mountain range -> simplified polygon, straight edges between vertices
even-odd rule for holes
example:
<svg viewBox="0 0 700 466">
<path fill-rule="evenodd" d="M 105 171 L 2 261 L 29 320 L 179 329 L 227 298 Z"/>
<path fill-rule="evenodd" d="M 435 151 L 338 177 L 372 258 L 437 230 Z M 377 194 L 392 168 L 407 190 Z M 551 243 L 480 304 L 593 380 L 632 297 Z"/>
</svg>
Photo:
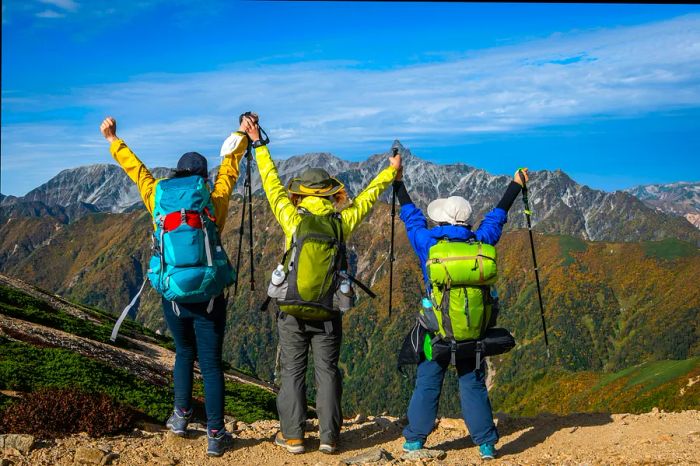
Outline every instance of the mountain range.
<svg viewBox="0 0 700 466">
<path fill-rule="evenodd" d="M 700 229 L 700 183 L 682 182 L 677 183 L 648 185 L 631 188 L 625 191 L 635 196 L 649 206 L 661 211 L 683 216 L 691 223 Z"/>
<path fill-rule="evenodd" d="M 700 231 L 692 225 L 700 216 L 700 183 L 677 183 L 669 185 L 654 185 L 610 193 L 593 189 L 577 183 L 561 170 L 531 172 L 530 196 L 535 228 L 542 232 L 575 236 L 587 240 L 632 241 L 674 238 L 689 241 L 700 241 Z M 68 222 L 94 212 L 123 212 L 140 207 L 141 200 L 136 187 L 117 165 L 99 164 L 64 170 L 46 183 L 32 190 L 22 197 L 7 196 L 0 199 L 4 217 L 11 218 L 49 214 Z M 437 197 L 460 195 L 470 200 L 475 218 L 479 218 L 496 204 L 509 181 L 509 177 L 490 174 L 483 170 L 459 163 L 442 165 L 420 159 L 396 141 L 403 156 L 405 168 L 404 179 L 414 201 L 421 207 Z M 385 166 L 388 153 L 376 154 L 361 162 L 347 162 L 328 153 L 311 153 L 277 161 L 278 170 L 284 182 L 301 173 L 306 167 L 322 166 L 344 183 L 351 197 L 355 195 Z M 263 195 L 258 171 L 253 167 L 252 184 L 255 195 Z M 511 215 L 509 228 L 525 227 L 523 215 Z M 155 177 L 167 177 L 170 169 L 159 167 L 152 169 Z M 242 194 L 243 180 L 241 175 L 235 190 Z M 387 191 L 382 199 L 388 203 L 391 195 Z M 246 159 L 241 162 L 241 173 L 245 173 Z M 518 204 L 514 211 L 522 210 Z"/>
<path fill-rule="evenodd" d="M 553 389 L 546 394 L 553 407 L 564 400 L 552 399 L 561 378 L 574 386 L 589 378 L 590 370 L 606 381 L 609 374 L 660 360 L 689 360 L 700 355 L 700 287 L 694 277 L 700 275 L 699 231 L 681 216 L 654 209 L 627 192 L 604 193 L 578 184 L 561 171 L 540 171 L 532 174 L 531 199 L 537 222 L 535 236 L 552 357 L 546 359 L 527 233 L 521 230 L 523 222 L 519 202 L 511 209 L 509 227 L 498 245 L 499 280 L 496 285 L 504 308 L 498 322 L 512 331 L 519 345 L 508 354 L 490 360 L 494 402 L 505 410 L 531 412 L 536 403 L 529 398 L 546 381 Z M 128 180 L 116 166 L 102 165 L 69 170 L 21 198 L 5 198 L 0 213 L 0 272 L 84 304 L 117 314 L 140 287 L 150 252 L 151 219 Z M 380 295 L 374 301 L 361 294 L 357 307 L 346 313 L 341 365 L 345 380 L 344 405 L 350 411 L 403 413 L 412 385 L 396 371 L 394 359 L 402 340 L 412 323 L 422 291 L 419 266 L 401 223 L 397 218 L 394 311 L 388 316 L 388 250 L 390 225 L 389 204 L 380 201 L 352 236 L 347 247 L 357 276 Z M 259 311 L 269 277 L 282 252 L 283 235 L 264 198 L 256 195 L 253 202 L 255 290 L 249 289 L 248 241 L 244 237 L 239 292 L 229 298 L 224 354 L 227 361 L 268 381 L 273 378 L 277 340 L 273 313 Z M 408 189 L 420 207 L 435 197 L 460 192 L 473 202 L 475 220 L 496 203 L 508 183 L 508 176 L 494 176 L 468 165 L 438 165 L 418 159 L 404 148 Z M 364 162 L 345 162 L 328 154 L 308 154 L 278 162 L 285 181 L 308 166 L 323 165 L 342 179 L 353 196 L 386 164 L 387 154 L 375 154 Z M 139 304 L 137 320 L 152 331 L 166 332 L 159 297 L 148 287 Z M 222 236 L 223 246 L 235 263 L 242 198 L 236 194 L 229 205 L 227 227 Z M 440 406 L 444 413 L 459 413 L 458 397 L 447 397 Z M 447 393 L 456 393 L 456 379 L 451 372 L 446 381 Z M 685 405 L 675 390 L 662 395 Z M 167 170 L 154 170 L 157 176 L 167 175 Z M 658 394 L 652 391 L 649 404 Z M 259 194 L 257 177 L 253 184 Z"/>
</svg>

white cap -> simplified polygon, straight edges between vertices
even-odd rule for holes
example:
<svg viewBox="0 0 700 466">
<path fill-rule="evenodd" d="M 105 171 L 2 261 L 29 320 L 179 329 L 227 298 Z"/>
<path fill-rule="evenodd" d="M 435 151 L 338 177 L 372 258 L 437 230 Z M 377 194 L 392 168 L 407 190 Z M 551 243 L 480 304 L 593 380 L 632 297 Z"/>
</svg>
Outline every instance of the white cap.
<svg viewBox="0 0 700 466">
<path fill-rule="evenodd" d="M 461 224 L 466 225 L 467 221 L 472 213 L 472 209 L 471 204 L 467 200 L 460 196 L 449 196 L 451 197 L 437 199 L 433 201 L 428 205 L 427 210 L 428 217 L 432 220 L 438 223 Z"/>
</svg>

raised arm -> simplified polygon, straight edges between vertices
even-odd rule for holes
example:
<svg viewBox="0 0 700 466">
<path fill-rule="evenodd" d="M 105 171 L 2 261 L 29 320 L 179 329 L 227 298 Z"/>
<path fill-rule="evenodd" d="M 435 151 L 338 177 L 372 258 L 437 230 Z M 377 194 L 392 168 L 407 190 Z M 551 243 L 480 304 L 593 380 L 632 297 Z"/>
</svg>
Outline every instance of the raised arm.
<svg viewBox="0 0 700 466">
<path fill-rule="evenodd" d="M 389 158 L 390 165 L 381 171 L 368 185 L 361 193 L 357 195 L 350 206 L 342 210 L 341 214 L 345 237 L 348 238 L 354 230 L 371 210 L 377 200 L 384 190 L 392 183 L 401 167 L 401 154 Z"/>
<path fill-rule="evenodd" d="M 253 142 L 255 156 L 262 183 L 263 188 L 274 215 L 284 232 L 286 237 L 291 237 L 297 226 L 301 221 L 301 217 L 292 203 L 284 186 L 281 181 L 276 167 L 273 161 L 266 145 L 260 145 L 260 133 L 256 114 L 252 114 L 254 120 L 247 131 L 250 138 Z"/>
<path fill-rule="evenodd" d="M 265 192 L 273 213 L 278 221 L 287 237 L 292 236 L 297 226 L 301 221 L 301 217 L 289 198 L 287 192 L 280 179 L 278 172 L 266 145 L 255 148 L 255 155 L 262 182 L 263 188 Z"/>
<path fill-rule="evenodd" d="M 101 124 L 100 129 L 104 137 L 110 144 L 110 152 L 115 160 L 127 174 L 132 181 L 136 183 L 142 199 L 148 211 L 152 213 L 154 205 L 154 191 L 157 181 L 145 165 L 131 150 L 124 141 L 118 138 L 116 134 L 116 120 L 111 117 L 107 117 Z"/>
<path fill-rule="evenodd" d="M 246 127 L 242 124 L 238 131 L 232 133 L 224 142 L 221 148 L 220 154 L 223 158 L 221 165 L 219 169 L 212 193 L 212 201 L 214 205 L 216 216 L 216 223 L 220 233 L 222 232 L 225 224 L 228 211 L 228 206 L 231 194 L 239 176 L 239 171 L 240 161 L 246 150 L 249 140 L 245 131 Z"/>
<path fill-rule="evenodd" d="M 509 185 L 506 191 L 496 207 L 485 215 L 485 216 L 475 233 L 477 240 L 485 243 L 495 245 L 499 240 L 502 233 L 503 227 L 507 221 L 507 214 L 517 196 L 520 192 L 522 188 L 522 184 L 528 180 L 527 168 L 524 168 L 521 175 L 519 171 L 515 173 L 514 180 Z"/>
<path fill-rule="evenodd" d="M 427 220 L 423 213 L 412 201 L 405 186 L 404 182 L 400 179 L 401 175 L 398 175 L 398 180 L 394 182 L 393 187 L 396 191 L 397 198 L 401 207 L 400 210 L 400 219 L 404 222 L 409 241 L 421 260 L 421 264 L 425 261 L 425 257 L 421 257 L 427 254 L 427 250 L 426 246 L 430 238 L 429 231 L 427 227 Z"/>
</svg>

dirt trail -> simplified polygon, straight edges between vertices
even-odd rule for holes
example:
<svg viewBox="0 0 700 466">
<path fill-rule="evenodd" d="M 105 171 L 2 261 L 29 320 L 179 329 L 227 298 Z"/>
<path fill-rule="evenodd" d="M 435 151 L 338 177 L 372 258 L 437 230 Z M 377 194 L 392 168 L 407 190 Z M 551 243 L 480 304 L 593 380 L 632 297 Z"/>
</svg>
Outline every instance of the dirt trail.
<svg viewBox="0 0 700 466">
<path fill-rule="evenodd" d="M 248 426 L 236 422 L 236 448 L 220 458 L 207 458 L 205 454 L 206 437 L 202 425 L 195 425 L 189 438 L 179 438 L 165 432 L 157 426 L 144 426 L 125 436 L 90 439 L 82 434 L 48 443 L 24 456 L 15 454 L 6 458 L 18 465 L 73 465 L 76 458 L 86 456 L 86 449 L 111 451 L 111 464 L 118 465 L 282 465 L 341 465 L 354 456 L 382 448 L 388 452 L 391 459 L 369 464 L 424 464 L 449 465 L 480 464 L 477 451 L 467 436 L 461 420 L 443 418 L 428 441 L 426 448 L 445 450 L 446 456 L 442 459 L 402 461 L 401 421 L 388 417 L 370 417 L 359 421 L 346 420 L 341 437 L 341 447 L 338 455 L 328 456 L 317 452 L 318 434 L 315 422 L 308 422 L 307 453 L 292 456 L 269 442 L 279 427 L 276 421 L 261 421 Z M 700 464 L 700 411 L 687 411 L 679 413 L 654 412 L 640 415 L 581 414 L 566 416 L 542 415 L 532 419 L 499 417 L 498 422 L 502 438 L 498 445 L 500 456 L 492 464 Z"/>
</svg>

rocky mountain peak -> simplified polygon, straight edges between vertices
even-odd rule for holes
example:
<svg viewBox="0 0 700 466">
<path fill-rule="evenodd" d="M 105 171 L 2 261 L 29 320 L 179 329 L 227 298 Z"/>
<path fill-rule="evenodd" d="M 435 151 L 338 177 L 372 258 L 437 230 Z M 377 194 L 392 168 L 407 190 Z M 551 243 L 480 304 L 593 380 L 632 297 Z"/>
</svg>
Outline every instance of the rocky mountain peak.
<svg viewBox="0 0 700 466">
<path fill-rule="evenodd" d="M 700 183 L 679 183 L 662 187 L 636 188 L 631 192 L 608 193 L 579 184 L 560 169 L 531 171 L 530 204 L 535 213 L 533 220 L 537 228 L 550 233 L 561 233 L 592 240 L 634 240 L 672 237 L 692 241 L 700 241 L 700 232 L 679 215 L 700 214 Z M 490 174 L 484 170 L 461 163 L 438 164 L 419 158 L 396 139 L 386 152 L 374 154 L 364 161 L 351 162 L 326 152 L 309 153 L 275 161 L 283 184 L 310 167 L 322 167 L 343 182 L 352 199 L 387 165 L 392 146 L 400 147 L 404 163 L 404 180 L 414 202 L 423 208 L 434 198 L 461 195 L 470 200 L 474 209 L 474 224 L 497 203 L 510 180 L 510 176 Z M 22 198 L 7 197 L 2 200 L 3 205 L 33 201 L 65 207 L 80 204 L 81 208 L 68 210 L 78 216 L 94 210 L 106 212 L 126 212 L 139 205 L 141 201 L 137 188 L 118 166 L 105 164 L 98 164 L 65 170 L 43 185 L 31 191 Z M 252 185 L 255 195 L 263 195 L 259 173 L 253 159 Z M 240 195 L 243 191 L 247 160 L 241 161 L 241 174 L 235 189 Z M 524 227 L 524 221 L 521 216 L 510 216 L 509 227 Z M 169 177 L 170 169 L 156 168 L 152 170 L 156 177 Z M 380 198 L 385 202 L 390 202 L 391 192 L 389 188 Z M 635 196 L 646 199 L 644 206 Z"/>
</svg>

